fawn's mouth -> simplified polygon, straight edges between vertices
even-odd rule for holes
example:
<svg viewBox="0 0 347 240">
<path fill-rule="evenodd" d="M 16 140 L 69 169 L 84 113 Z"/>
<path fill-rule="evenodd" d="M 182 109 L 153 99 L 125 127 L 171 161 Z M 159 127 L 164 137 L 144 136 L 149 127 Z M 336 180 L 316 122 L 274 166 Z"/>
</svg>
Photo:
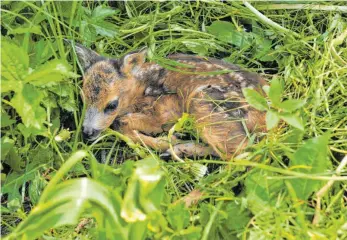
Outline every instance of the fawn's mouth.
<svg viewBox="0 0 347 240">
<path fill-rule="evenodd" d="M 84 128 L 83 131 L 83 139 L 84 139 L 88 141 L 93 141 L 99 137 L 102 131 L 103 130 L 94 129 Z"/>
<path fill-rule="evenodd" d="M 86 139 L 86 140 L 91 142 L 92 141 L 97 140 L 95 139 L 99 138 L 100 134 L 101 136 L 101 131 L 100 133 L 95 136 L 94 136 L 87 138 Z"/>
</svg>

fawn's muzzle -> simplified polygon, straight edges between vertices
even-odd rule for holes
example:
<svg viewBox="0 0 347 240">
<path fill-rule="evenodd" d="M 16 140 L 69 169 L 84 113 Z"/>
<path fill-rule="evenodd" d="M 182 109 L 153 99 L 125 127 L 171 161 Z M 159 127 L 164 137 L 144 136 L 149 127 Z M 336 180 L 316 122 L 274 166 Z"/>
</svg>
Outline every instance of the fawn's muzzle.
<svg viewBox="0 0 347 240">
<path fill-rule="evenodd" d="M 87 140 L 93 140 L 97 138 L 101 132 L 101 130 L 85 127 L 83 127 L 83 138 Z"/>
</svg>

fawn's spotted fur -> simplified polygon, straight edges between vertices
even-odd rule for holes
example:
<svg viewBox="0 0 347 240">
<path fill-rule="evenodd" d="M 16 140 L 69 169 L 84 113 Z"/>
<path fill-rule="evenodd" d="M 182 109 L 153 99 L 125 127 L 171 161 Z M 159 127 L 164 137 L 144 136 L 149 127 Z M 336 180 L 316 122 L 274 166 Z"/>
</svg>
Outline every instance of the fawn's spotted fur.
<svg viewBox="0 0 347 240">
<path fill-rule="evenodd" d="M 136 142 L 141 142 L 154 149 L 165 151 L 169 148 L 168 141 L 163 137 L 152 137 L 158 134 L 167 131 L 185 111 L 195 118 L 197 129 L 201 138 L 208 146 L 200 145 L 192 143 L 178 144 L 174 147 L 178 154 L 182 153 L 199 155 L 210 154 L 218 155 L 224 159 L 230 158 L 232 154 L 244 148 L 247 144 L 246 131 L 265 131 L 265 115 L 249 106 L 245 101 L 242 92 L 242 88 L 251 87 L 263 94 L 261 87 L 267 83 L 257 75 L 243 70 L 237 66 L 215 59 L 182 54 L 172 55 L 167 58 L 190 66 L 188 67 L 180 67 L 176 70 L 168 70 L 155 63 L 145 61 L 145 51 L 129 54 L 118 60 L 105 58 L 92 51 L 77 44 L 76 51 L 80 61 L 84 68 L 83 92 L 87 107 L 85 119 L 83 125 L 84 133 L 88 139 L 95 139 L 105 129 L 112 126 Z M 208 72 L 231 70 L 212 75 Z"/>
</svg>

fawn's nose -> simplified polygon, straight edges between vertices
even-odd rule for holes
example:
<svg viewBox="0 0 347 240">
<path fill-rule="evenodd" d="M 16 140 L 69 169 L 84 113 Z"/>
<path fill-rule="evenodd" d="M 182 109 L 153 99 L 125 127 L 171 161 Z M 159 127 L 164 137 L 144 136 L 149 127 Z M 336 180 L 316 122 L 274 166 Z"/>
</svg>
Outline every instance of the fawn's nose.
<svg viewBox="0 0 347 240">
<path fill-rule="evenodd" d="M 84 127 L 83 130 L 83 138 L 87 140 L 93 140 L 97 138 L 101 131 L 100 130 L 86 127 Z"/>
</svg>

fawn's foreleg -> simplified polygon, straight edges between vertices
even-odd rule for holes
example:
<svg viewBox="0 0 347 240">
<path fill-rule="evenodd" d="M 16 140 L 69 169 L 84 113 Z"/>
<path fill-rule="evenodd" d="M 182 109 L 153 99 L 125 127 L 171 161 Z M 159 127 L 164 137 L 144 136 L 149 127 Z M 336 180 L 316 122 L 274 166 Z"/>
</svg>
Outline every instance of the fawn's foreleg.
<svg viewBox="0 0 347 240">
<path fill-rule="evenodd" d="M 169 148 L 169 140 L 166 136 L 160 137 L 155 137 L 149 136 L 153 134 L 158 134 L 163 132 L 162 125 L 160 121 L 151 115 L 148 115 L 140 113 L 131 113 L 122 117 L 116 121 L 113 127 L 114 128 L 130 138 L 130 139 L 136 143 L 140 143 L 146 146 L 156 150 L 164 151 Z M 174 138 L 172 140 L 174 145 L 177 142 Z"/>
<path fill-rule="evenodd" d="M 150 148 L 164 152 L 166 151 L 166 154 L 172 155 L 170 148 L 170 142 L 173 147 L 174 153 L 178 156 L 196 156 L 217 155 L 211 147 L 201 144 L 192 142 L 184 143 L 179 143 L 178 139 L 174 135 L 171 139 L 171 143 L 167 136 L 157 137 L 153 137 L 149 134 L 157 134 L 163 132 L 162 127 L 161 120 L 156 118 L 151 115 L 150 116 L 140 113 L 133 113 L 125 116 L 119 119 L 117 123 L 115 123 L 119 126 L 113 127 L 119 129 L 123 134 L 127 136 L 136 143 L 140 143 Z"/>
<path fill-rule="evenodd" d="M 165 154 L 172 155 L 174 154 L 179 157 L 186 156 L 193 157 L 191 156 L 199 157 L 210 156 L 208 155 L 218 156 L 218 154 L 214 151 L 212 147 L 204 145 L 205 144 L 192 142 L 189 142 L 185 143 L 181 143 L 174 145 L 172 149 L 168 149 Z"/>
</svg>

